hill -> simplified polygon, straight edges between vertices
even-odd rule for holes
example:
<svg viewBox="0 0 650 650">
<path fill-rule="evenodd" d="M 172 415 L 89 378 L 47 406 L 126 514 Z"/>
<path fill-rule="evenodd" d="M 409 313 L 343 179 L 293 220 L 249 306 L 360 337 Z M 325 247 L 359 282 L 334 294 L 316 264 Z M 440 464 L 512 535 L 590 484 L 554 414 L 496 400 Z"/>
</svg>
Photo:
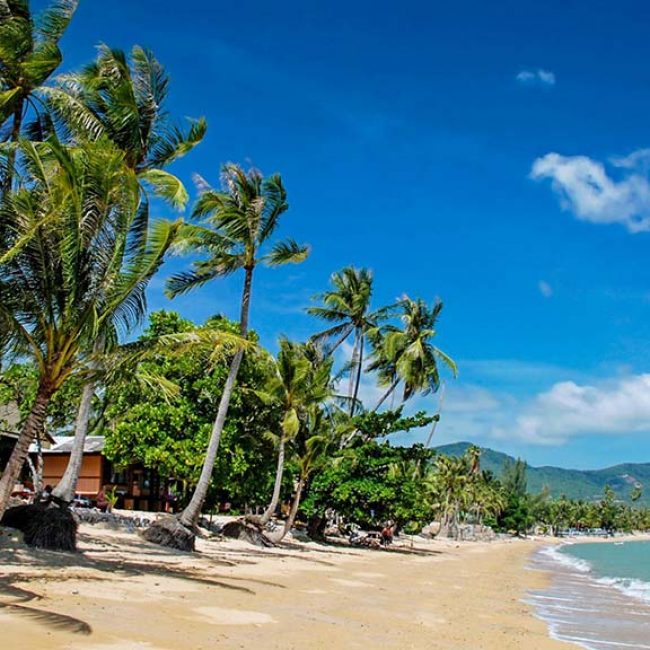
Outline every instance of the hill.
<svg viewBox="0 0 650 650">
<path fill-rule="evenodd" d="M 632 488 L 639 483 L 643 489 L 643 496 L 638 503 L 650 506 L 650 463 L 626 463 L 599 470 L 576 470 L 547 466 L 536 467 L 528 465 L 528 488 L 530 492 L 539 492 L 546 486 L 554 497 L 563 494 L 572 499 L 581 499 L 590 501 L 599 499 L 606 485 L 611 486 L 622 501 L 629 501 Z M 500 476 L 506 463 L 514 461 L 514 457 L 482 446 L 481 467 Z M 472 443 L 460 442 L 436 447 L 437 451 L 446 455 L 455 456 L 462 455 Z"/>
</svg>

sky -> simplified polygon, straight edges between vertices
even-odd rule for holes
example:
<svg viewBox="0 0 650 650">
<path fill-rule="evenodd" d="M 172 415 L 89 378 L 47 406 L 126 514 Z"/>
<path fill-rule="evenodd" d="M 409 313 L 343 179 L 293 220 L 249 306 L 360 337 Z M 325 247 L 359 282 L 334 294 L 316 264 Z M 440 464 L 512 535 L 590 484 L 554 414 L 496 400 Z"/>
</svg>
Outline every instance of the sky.
<svg viewBox="0 0 650 650">
<path fill-rule="evenodd" d="M 313 295 L 326 289 L 331 273 L 347 265 L 371 268 L 375 276 L 374 305 L 389 304 L 402 294 L 445 302 L 435 342 L 459 363 L 458 378 L 446 377 L 444 394 L 414 400 L 409 409 L 443 409 L 435 440 L 440 444 L 464 439 L 526 458 L 532 465 L 595 468 L 626 461 L 650 462 L 650 67 L 649 13 L 645 2 L 592 0 L 412 2 L 217 2 L 210 0 L 83 0 L 63 43 L 66 68 L 77 68 L 92 58 L 99 42 L 126 49 L 136 43 L 152 49 L 172 77 L 169 111 L 178 118 L 205 116 L 210 127 L 203 144 L 172 168 L 191 188 L 194 172 L 217 185 L 221 163 L 232 161 L 283 174 L 290 205 L 279 232 L 312 245 L 310 259 L 302 265 L 258 272 L 253 290 L 252 325 L 271 349 L 280 333 L 304 340 L 321 325 L 303 312 Z M 187 259 L 173 258 L 149 290 L 149 307 L 174 309 L 198 322 L 217 312 L 237 317 L 241 278 L 217 282 L 172 302 L 163 295 L 165 277 L 189 265 Z M 426 431 L 402 435 L 401 442 L 422 441 Z M 369 399 L 377 391 L 367 379 L 362 392 Z M 162 208 L 159 217 L 176 217 Z"/>
</svg>

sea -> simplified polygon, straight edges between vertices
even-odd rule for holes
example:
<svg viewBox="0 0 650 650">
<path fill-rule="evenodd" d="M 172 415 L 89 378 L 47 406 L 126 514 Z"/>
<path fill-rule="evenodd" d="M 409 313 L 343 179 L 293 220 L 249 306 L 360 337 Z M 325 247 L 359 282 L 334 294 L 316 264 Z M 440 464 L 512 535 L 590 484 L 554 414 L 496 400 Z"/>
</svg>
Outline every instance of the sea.
<svg viewBox="0 0 650 650">
<path fill-rule="evenodd" d="M 613 541 L 606 543 L 570 543 L 542 548 L 533 555 L 531 568 L 549 572 L 552 577 L 549 587 L 530 593 L 526 601 L 534 606 L 537 615 L 547 623 L 552 637 L 569 642 L 590 650 L 611 650 L 620 649 L 650 650 L 650 541 Z"/>
</svg>

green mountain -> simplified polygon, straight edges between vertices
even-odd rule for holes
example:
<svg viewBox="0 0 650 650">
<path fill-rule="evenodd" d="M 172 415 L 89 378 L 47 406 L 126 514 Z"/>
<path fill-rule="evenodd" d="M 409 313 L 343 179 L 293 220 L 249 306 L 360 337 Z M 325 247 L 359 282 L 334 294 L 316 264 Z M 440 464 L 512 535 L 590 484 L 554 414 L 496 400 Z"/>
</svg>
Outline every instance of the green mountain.
<svg viewBox="0 0 650 650">
<path fill-rule="evenodd" d="M 529 491 L 535 493 L 547 487 L 553 496 L 565 495 L 570 498 L 592 501 L 600 498 L 606 485 L 610 486 L 621 500 L 628 501 L 633 487 L 639 483 L 643 489 L 643 495 L 638 503 L 650 506 L 650 463 L 626 463 L 599 470 L 575 470 L 546 466 L 538 467 L 528 466 L 527 474 Z M 515 461 L 511 456 L 488 448 L 482 448 L 481 467 L 492 472 L 498 477 L 502 474 L 505 463 Z M 460 442 L 436 447 L 437 451 L 445 455 L 456 456 L 462 455 L 472 443 Z"/>
</svg>

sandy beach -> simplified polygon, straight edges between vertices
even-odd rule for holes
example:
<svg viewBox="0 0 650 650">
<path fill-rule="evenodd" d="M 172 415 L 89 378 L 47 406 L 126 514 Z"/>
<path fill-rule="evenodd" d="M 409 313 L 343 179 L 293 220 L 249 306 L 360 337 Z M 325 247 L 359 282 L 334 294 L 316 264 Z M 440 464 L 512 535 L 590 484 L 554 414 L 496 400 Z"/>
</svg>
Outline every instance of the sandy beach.
<svg viewBox="0 0 650 650">
<path fill-rule="evenodd" d="M 488 543 L 431 542 L 411 548 L 408 539 L 387 551 L 360 550 L 313 544 L 293 543 L 280 548 L 261 550 L 241 542 L 199 541 L 200 553 L 190 556 L 153 547 L 133 534 L 82 525 L 80 536 L 80 552 L 77 556 L 27 549 L 6 535 L 0 536 L 0 620 L 3 648 L 107 650 L 114 649 L 185 650 L 217 647 L 230 648 L 427 648 L 480 650 L 548 650 L 574 647 L 548 638 L 547 626 L 533 616 L 529 607 L 521 601 L 528 589 L 544 586 L 545 575 L 525 569 L 528 557 L 540 542 L 522 540 Z M 71 620 L 43 615 L 34 610 L 61 615 Z"/>
</svg>

